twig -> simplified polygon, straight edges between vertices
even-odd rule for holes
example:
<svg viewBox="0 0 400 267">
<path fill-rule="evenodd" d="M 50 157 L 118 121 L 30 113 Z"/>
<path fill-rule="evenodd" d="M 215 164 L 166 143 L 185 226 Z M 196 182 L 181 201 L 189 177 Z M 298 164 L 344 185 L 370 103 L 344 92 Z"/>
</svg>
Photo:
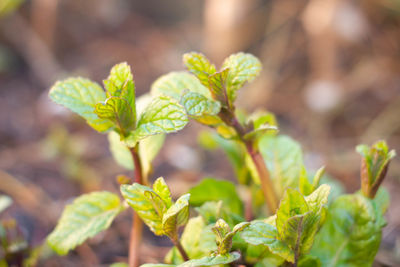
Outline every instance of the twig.
<svg viewBox="0 0 400 267">
<path fill-rule="evenodd" d="M 171 239 L 171 240 L 176 247 L 179 251 L 182 256 L 182 258 L 185 260 L 183 261 L 188 261 L 190 260 L 186 252 L 180 242 L 178 238 L 174 239 Z"/>
</svg>

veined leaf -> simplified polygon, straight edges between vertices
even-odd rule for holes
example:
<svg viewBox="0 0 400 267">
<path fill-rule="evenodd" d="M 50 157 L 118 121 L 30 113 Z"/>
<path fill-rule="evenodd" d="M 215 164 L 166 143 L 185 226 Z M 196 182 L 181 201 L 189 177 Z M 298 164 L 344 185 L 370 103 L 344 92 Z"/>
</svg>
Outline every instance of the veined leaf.
<svg viewBox="0 0 400 267">
<path fill-rule="evenodd" d="M 354 194 L 350 195 L 344 195 L 337 198 L 329 207 L 326 221 L 316 237 L 315 243 L 310 253 L 321 260 L 322 266 L 333 267 L 343 267 L 372 266 L 376 254 L 379 248 L 382 233 L 383 219 L 381 210 L 375 208 L 375 201 L 367 198 L 359 194 Z"/>
<path fill-rule="evenodd" d="M 284 236 L 284 226 L 289 219 L 294 216 L 304 214 L 310 210 L 306 201 L 299 191 L 291 188 L 288 188 L 285 192 L 282 198 L 276 215 L 277 215 L 276 223 L 280 236 Z"/>
<path fill-rule="evenodd" d="M 227 93 L 226 83 L 229 71 L 228 67 L 219 72 L 217 72 L 212 75 L 208 77 L 209 88 L 213 98 L 218 101 L 220 102 L 223 107 L 230 108 L 232 107 L 232 103 L 228 97 L 228 91 Z"/>
<path fill-rule="evenodd" d="M 67 254 L 69 250 L 73 249 L 89 238 L 108 228 L 116 216 L 122 209 L 119 197 L 113 193 L 107 192 L 95 192 L 89 194 L 83 195 L 74 200 L 72 204 L 66 206 L 60 219 L 56 227 L 47 239 L 48 243 L 58 254 L 63 255 Z"/>
<path fill-rule="evenodd" d="M 264 135 L 259 142 L 259 149 L 269 170 L 275 186 L 278 196 L 281 196 L 287 187 L 298 188 L 299 179 L 303 170 L 303 162 L 302 153 L 300 145 L 289 137 L 281 135 L 276 136 Z"/>
<path fill-rule="evenodd" d="M 114 123 L 115 123 L 120 132 L 124 135 L 131 130 L 135 129 L 135 123 L 136 119 L 130 105 L 128 104 L 127 100 L 123 99 L 119 97 L 108 97 L 104 103 L 99 103 L 95 105 L 95 112 L 99 118 L 108 119 Z"/>
<path fill-rule="evenodd" d="M 135 183 L 132 185 L 121 185 L 121 191 L 122 195 L 130 206 L 135 210 L 139 216 L 149 227 L 156 235 L 163 235 L 163 230 L 162 223 L 163 215 L 167 209 L 165 204 L 159 195 L 155 193 L 152 189 L 146 186 Z"/>
<path fill-rule="evenodd" d="M 181 97 L 181 96 L 185 90 L 189 90 L 192 92 L 198 93 L 205 96 L 207 98 L 211 99 L 211 95 L 208 89 L 200 83 L 200 82 L 195 76 L 190 74 L 186 72 L 171 72 L 171 73 L 164 75 L 159 78 L 152 84 L 151 89 L 151 94 L 155 96 L 162 95 L 167 95 L 172 97 L 178 101 Z"/>
<path fill-rule="evenodd" d="M 130 66 L 125 62 L 123 62 L 114 66 L 111 70 L 109 77 L 105 80 L 103 82 L 108 93 L 108 97 L 114 96 L 119 97 L 127 101 L 132 111 L 132 116 L 136 124 L 136 114 L 135 91 L 135 86 Z"/>
<path fill-rule="evenodd" d="M 229 73 L 227 79 L 227 88 L 229 100 L 232 104 L 236 98 L 236 91 L 242 87 L 244 83 L 252 81 L 260 72 L 262 67 L 261 62 L 254 56 L 250 54 L 244 53 L 238 53 L 232 55 L 225 60 L 223 64 L 222 68 L 229 68 Z"/>
<path fill-rule="evenodd" d="M 309 195 L 305 197 L 305 199 L 307 203 L 310 210 L 317 209 L 326 204 L 327 204 L 330 191 L 330 186 L 325 184 L 324 184 L 320 186 L 317 189 Z"/>
<path fill-rule="evenodd" d="M 11 206 L 12 202 L 13 202 L 11 198 L 5 195 L 0 195 L 0 213 L 6 209 L 10 206 Z"/>
<path fill-rule="evenodd" d="M 208 81 L 209 76 L 215 73 L 216 69 L 214 65 L 210 63 L 208 59 L 202 54 L 201 53 L 191 52 L 192 53 L 187 53 L 183 55 L 183 61 L 185 65 L 188 69 L 191 72 L 197 77 L 204 86 L 208 87 L 208 85 L 209 79 Z"/>
<path fill-rule="evenodd" d="M 228 264 L 237 260 L 240 258 L 240 254 L 236 252 L 233 252 L 228 254 L 222 255 L 210 256 L 204 257 L 200 259 L 194 259 L 183 263 L 177 266 L 180 267 L 187 267 L 208 266 L 212 266 L 217 265 Z"/>
<path fill-rule="evenodd" d="M 173 238 L 177 238 L 177 233 L 178 227 L 184 225 L 188 221 L 189 215 L 189 202 L 190 194 L 185 194 L 178 199 L 164 214 L 162 222 L 164 234 Z"/>
<path fill-rule="evenodd" d="M 137 128 L 131 135 L 126 138 L 125 142 L 130 146 L 134 146 L 136 142 L 149 136 L 158 134 L 175 132 L 184 128 L 188 121 L 184 108 L 174 99 L 167 96 L 159 96 L 153 100 L 149 106 L 144 110 L 137 124 Z"/>
<path fill-rule="evenodd" d="M 159 195 L 166 205 L 167 209 L 169 209 L 172 205 L 173 204 L 172 201 L 170 190 L 164 179 L 161 177 L 159 177 L 153 184 L 153 190 Z"/>
<path fill-rule="evenodd" d="M 218 180 L 211 178 L 205 178 L 197 185 L 191 188 L 189 192 L 191 195 L 190 204 L 194 206 L 199 206 L 203 204 L 208 201 L 217 201 L 221 200 L 224 202 L 224 206 L 230 211 L 239 215 L 243 215 L 243 203 L 239 197 L 234 184 L 228 181 Z"/>
<path fill-rule="evenodd" d="M 57 103 L 64 106 L 83 117 L 91 127 L 100 132 L 105 132 L 115 125 L 107 119 L 99 118 L 94 112 L 96 104 L 105 100 L 106 99 L 106 95 L 102 88 L 98 84 L 87 79 L 78 77 L 79 78 L 70 78 L 63 81 L 59 81 L 54 84 L 50 90 L 49 95 L 52 100 Z"/>
<path fill-rule="evenodd" d="M 294 254 L 292 250 L 283 242 L 279 240 L 278 236 L 278 232 L 275 226 L 262 222 L 256 222 L 251 224 L 241 233 L 241 237 L 248 243 L 254 245 L 263 245 L 268 247 L 273 253 L 278 255 L 291 262 L 295 261 L 294 260 Z"/>
<path fill-rule="evenodd" d="M 216 125 L 222 123 L 221 119 L 217 116 L 220 111 L 221 106 L 219 102 L 213 100 L 208 98 L 201 94 L 194 92 L 186 91 L 188 92 L 183 93 L 180 103 L 184 106 L 186 111 L 189 116 L 206 125 Z"/>
</svg>

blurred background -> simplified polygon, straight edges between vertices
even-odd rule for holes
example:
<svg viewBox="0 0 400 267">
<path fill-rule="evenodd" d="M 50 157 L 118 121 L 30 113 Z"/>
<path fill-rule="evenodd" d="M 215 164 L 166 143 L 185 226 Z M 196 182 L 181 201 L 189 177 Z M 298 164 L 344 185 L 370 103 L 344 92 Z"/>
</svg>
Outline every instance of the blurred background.
<svg viewBox="0 0 400 267">
<path fill-rule="evenodd" d="M 115 63 L 126 61 L 132 66 L 138 95 L 146 93 L 156 78 L 170 71 L 184 69 L 181 59 L 183 53 L 191 51 L 203 52 L 218 65 L 231 53 L 242 51 L 253 53 L 263 61 L 263 70 L 260 77 L 240 91 L 237 105 L 250 111 L 262 108 L 274 112 L 279 120 L 281 133 L 290 135 L 302 144 L 307 167 L 314 170 L 325 164 L 329 174 L 341 182 L 347 192 L 358 191 L 360 158 L 353 148 L 360 143 L 370 144 L 379 139 L 386 139 L 390 147 L 400 152 L 400 0 L 214 0 L 198 1 L 176 0 L 163 1 L 149 0 L 0 0 L 0 193 L 10 196 L 15 202 L 0 217 L 9 230 L 8 238 L 15 246 L 15 262 L 30 254 L 33 262 L 40 253 L 39 266 L 106 266 L 111 263 L 126 260 L 131 216 L 127 211 L 115 221 L 112 228 L 81 246 L 66 257 L 58 257 L 45 248 L 39 253 L 38 247 L 53 228 L 65 204 L 81 193 L 103 189 L 119 192 L 115 176 L 129 173 L 114 163 L 109 150 L 106 136 L 98 134 L 86 125 L 84 121 L 48 99 L 48 90 L 55 81 L 70 76 L 84 76 L 101 83 Z M 176 195 L 186 192 L 190 185 L 206 175 L 233 180 L 234 173 L 222 151 L 205 151 L 194 137 L 205 128 L 193 123 L 182 131 L 168 136 L 164 147 L 155 161 L 153 178 L 163 175 Z M 375 266 L 400 266 L 400 211 L 397 205 L 400 201 L 400 162 L 397 157 L 392 163 L 384 185 L 391 194 L 391 205 L 387 215 L 388 225 L 384 230 L 383 239 Z M 147 240 L 141 248 L 144 262 L 160 260 L 170 245 L 167 240 L 154 237 L 146 231 Z"/>
</svg>

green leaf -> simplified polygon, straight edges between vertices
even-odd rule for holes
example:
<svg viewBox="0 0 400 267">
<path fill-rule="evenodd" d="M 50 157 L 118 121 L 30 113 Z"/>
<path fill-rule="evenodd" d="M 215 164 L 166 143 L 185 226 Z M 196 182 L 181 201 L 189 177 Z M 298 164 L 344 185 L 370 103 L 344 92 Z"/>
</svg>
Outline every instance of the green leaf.
<svg viewBox="0 0 400 267">
<path fill-rule="evenodd" d="M 81 244 L 86 240 L 94 236 L 109 227 L 116 216 L 122 209 L 119 197 L 112 193 L 103 191 L 105 192 L 96 192 L 83 195 L 75 199 L 73 203 L 66 206 L 60 219 L 56 227 L 48 237 L 47 240 L 51 248 L 61 255 L 65 255 L 70 250 Z"/>
<path fill-rule="evenodd" d="M 325 184 L 324 184 L 320 186 L 315 190 L 315 191 L 308 196 L 305 197 L 305 199 L 311 211 L 312 210 L 318 209 L 322 206 L 326 204 L 327 204 L 330 191 L 330 186 Z"/>
<path fill-rule="evenodd" d="M 180 267 L 188 267 L 207 266 L 211 266 L 224 264 L 228 264 L 237 260 L 240 258 L 240 254 L 236 252 L 233 252 L 228 254 L 222 255 L 210 256 L 204 257 L 200 259 L 196 259 L 185 262 L 177 266 Z"/>
<path fill-rule="evenodd" d="M 103 82 L 108 93 L 108 97 L 114 96 L 123 98 L 127 101 L 130 106 L 132 110 L 133 116 L 136 121 L 135 86 L 133 79 L 133 75 L 132 75 L 130 66 L 125 62 L 123 62 L 114 66 L 111 70 L 109 77 L 105 80 Z"/>
<path fill-rule="evenodd" d="M 121 191 L 122 195 L 130 206 L 136 211 L 138 215 L 149 227 L 156 235 L 161 235 L 164 233 L 162 223 L 163 215 L 167 209 L 165 204 L 159 195 L 155 193 L 152 189 L 146 186 L 135 183 L 132 185 L 121 185 Z"/>
<path fill-rule="evenodd" d="M 210 99 L 211 99 L 211 95 L 207 87 L 203 86 L 198 79 L 194 76 L 186 72 L 171 72 L 171 73 L 164 75 L 159 78 L 152 84 L 151 89 L 151 94 L 154 96 L 163 95 L 167 95 L 176 99 L 178 101 L 185 90 L 189 90 L 192 92 L 198 93 Z"/>
<path fill-rule="evenodd" d="M 157 193 L 164 202 L 166 205 L 167 209 L 169 209 L 172 205 L 173 204 L 172 201 L 170 190 L 164 179 L 161 177 L 160 177 L 154 182 L 153 187 L 153 189 L 155 193 Z"/>
<path fill-rule="evenodd" d="M 11 198 L 5 195 L 0 195 L 0 213 L 2 212 L 10 206 L 11 206 L 13 202 Z"/>
<path fill-rule="evenodd" d="M 187 223 L 189 216 L 189 204 L 190 194 L 185 194 L 178 199 L 175 204 L 172 205 L 165 213 L 163 217 L 162 223 L 164 234 L 172 238 L 177 238 L 177 231 L 179 227 Z"/>
<path fill-rule="evenodd" d="M 313 247 L 310 254 L 321 259 L 322 266 L 333 267 L 343 267 L 372 266 L 376 254 L 379 248 L 382 232 L 382 212 L 375 208 L 374 200 L 371 200 L 359 194 L 354 194 L 350 195 L 344 195 L 337 198 L 329 207 L 326 221 L 317 236 Z"/>
<path fill-rule="evenodd" d="M 220 102 L 223 107 L 228 108 L 232 108 L 232 103 L 228 97 L 228 93 L 226 87 L 226 83 L 229 71 L 228 67 L 219 72 L 217 72 L 212 75 L 208 78 L 209 87 L 212 97 L 216 100 Z"/>
<path fill-rule="evenodd" d="M 139 156 L 142 161 L 142 166 L 143 172 L 148 174 L 151 169 L 151 163 L 157 155 L 163 144 L 165 139 L 165 135 L 155 135 L 147 138 L 141 141 L 139 145 Z M 110 148 L 111 153 L 115 161 L 121 166 L 129 170 L 133 170 L 134 166 L 132 157 L 131 153 L 128 148 L 123 141 L 120 141 L 120 135 L 113 131 L 109 133 L 108 137 Z"/>
<path fill-rule="evenodd" d="M 217 201 L 221 200 L 224 202 L 224 206 L 234 213 L 239 215 L 243 215 L 243 203 L 239 197 L 234 184 L 228 181 L 218 180 L 211 178 L 205 178 L 197 185 L 191 188 L 189 192 L 191 195 L 190 204 L 193 206 L 200 206 L 208 201 Z"/>
<path fill-rule="evenodd" d="M 361 176 L 361 180 L 362 190 L 365 196 L 372 198 L 374 197 L 379 187 L 386 175 L 389 163 L 390 163 L 391 159 L 395 157 L 396 153 L 394 150 L 389 151 L 389 149 L 385 141 L 377 141 L 373 146 L 369 147 L 366 145 L 359 145 L 356 149 L 362 156 Z"/>
<path fill-rule="evenodd" d="M 228 96 L 231 103 L 233 103 L 236 98 L 236 91 L 242 87 L 245 83 L 253 80 L 260 73 L 262 66 L 260 61 L 254 56 L 250 54 L 244 53 L 238 53 L 232 55 L 225 60 L 223 64 L 222 68 L 229 68 L 229 74 L 227 78 L 227 86 Z"/>
<path fill-rule="evenodd" d="M 174 99 L 167 96 L 159 96 L 153 100 L 150 104 L 143 112 L 138 122 L 136 130 L 124 141 L 130 146 L 134 146 L 138 141 L 150 136 L 158 134 L 175 132 L 180 130 L 184 128 L 188 121 L 184 108 Z"/>
<path fill-rule="evenodd" d="M 241 233 L 241 237 L 248 243 L 254 245 L 263 245 L 268 247 L 273 253 L 278 255 L 291 262 L 295 261 L 294 260 L 294 254 L 290 248 L 283 242 L 278 238 L 278 232 L 275 226 L 262 222 L 256 222 L 244 229 L 245 230 Z"/>
<path fill-rule="evenodd" d="M 79 78 L 71 78 L 61 81 L 55 83 L 50 90 L 49 97 L 55 102 L 64 106 L 83 117 L 91 127 L 100 132 L 105 132 L 114 126 L 112 122 L 107 119 L 99 118 L 94 112 L 96 104 L 105 100 L 106 99 L 106 95 L 102 88 L 98 84 L 87 79 L 78 77 Z"/>
<path fill-rule="evenodd" d="M 216 69 L 214 65 L 210 63 L 208 59 L 202 54 L 201 53 L 191 52 L 192 53 L 187 53 L 183 55 L 183 61 L 188 70 L 196 76 L 204 86 L 208 87 L 209 77 L 211 75 L 215 73 Z"/>
<path fill-rule="evenodd" d="M 310 255 L 306 255 L 299 260 L 298 265 L 300 267 L 321 267 L 321 261 L 316 257 Z"/>
<path fill-rule="evenodd" d="M 280 236 L 284 235 L 284 226 L 289 219 L 294 216 L 304 214 L 308 212 L 309 210 L 308 204 L 301 193 L 294 189 L 288 188 L 285 192 L 281 200 L 277 214 L 276 223 Z"/>
<path fill-rule="evenodd" d="M 217 116 L 220 111 L 221 106 L 219 102 L 213 100 L 208 98 L 201 94 L 194 92 L 188 91 L 184 92 L 180 101 L 181 105 L 184 106 L 187 113 L 190 117 L 196 119 L 197 121 L 206 125 L 216 125 L 222 123 L 221 119 Z"/>
<path fill-rule="evenodd" d="M 135 129 L 135 121 L 136 119 L 132 110 L 130 106 L 126 100 L 119 97 L 108 97 L 104 103 L 99 103 L 95 105 L 95 112 L 99 118 L 108 119 L 114 123 L 115 123 L 120 133 L 124 136 L 131 130 Z"/>
<path fill-rule="evenodd" d="M 300 145 L 289 137 L 281 135 L 279 136 L 264 135 L 259 142 L 259 149 L 269 170 L 274 183 L 277 194 L 281 196 L 287 187 L 298 188 L 299 178 L 302 174 L 303 168 L 303 162 L 302 153 Z"/>
</svg>

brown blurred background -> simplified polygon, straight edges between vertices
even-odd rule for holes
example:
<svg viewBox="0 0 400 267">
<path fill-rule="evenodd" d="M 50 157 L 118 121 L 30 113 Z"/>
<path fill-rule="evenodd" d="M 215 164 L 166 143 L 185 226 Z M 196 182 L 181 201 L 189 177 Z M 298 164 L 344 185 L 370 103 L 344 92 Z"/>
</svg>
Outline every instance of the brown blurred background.
<svg viewBox="0 0 400 267">
<path fill-rule="evenodd" d="M 100 83 L 106 77 L 111 66 L 122 61 L 127 61 L 133 69 L 138 95 L 146 93 L 157 77 L 170 71 L 184 69 L 180 59 L 183 53 L 194 50 L 202 52 L 219 65 L 227 55 L 239 51 L 247 51 L 261 58 L 264 68 L 259 78 L 240 92 L 237 105 L 250 111 L 260 108 L 268 109 L 277 115 L 282 133 L 290 135 L 303 144 L 306 166 L 312 170 L 326 164 L 328 173 L 342 182 L 349 193 L 359 189 L 359 157 L 354 150 L 355 145 L 384 139 L 400 154 L 400 0 L 216 0 L 198 1 L 176 0 L 163 1 L 115 0 L 0 0 L 0 192 L 12 197 L 15 203 L 0 218 L 19 225 L 11 237 L 22 242 L 22 253 L 41 244 L 60 216 L 63 206 L 74 197 L 84 192 L 105 189 L 119 192 L 115 177 L 119 173 L 131 174 L 114 163 L 109 152 L 106 136 L 95 133 L 82 120 L 65 109 L 50 102 L 47 96 L 48 90 L 57 79 L 75 75 L 88 77 Z M 164 147 L 155 162 L 155 177 L 163 174 L 175 194 L 185 192 L 190 185 L 206 175 L 232 180 L 233 172 L 222 152 L 208 152 L 198 146 L 195 136 L 203 128 L 193 123 L 180 133 L 168 136 Z M 96 237 L 62 259 L 44 248 L 39 266 L 106 266 L 113 262 L 126 260 L 130 219 L 128 211 L 115 222 L 110 230 Z M 392 201 L 387 217 L 389 223 L 385 230 L 376 266 L 400 266 L 400 211 L 397 205 L 400 201 L 400 161 L 396 158 L 392 164 L 385 185 L 391 194 Z M 142 247 L 143 261 L 159 260 L 170 244 L 164 239 L 154 237 L 146 231 L 147 240 Z"/>
</svg>

